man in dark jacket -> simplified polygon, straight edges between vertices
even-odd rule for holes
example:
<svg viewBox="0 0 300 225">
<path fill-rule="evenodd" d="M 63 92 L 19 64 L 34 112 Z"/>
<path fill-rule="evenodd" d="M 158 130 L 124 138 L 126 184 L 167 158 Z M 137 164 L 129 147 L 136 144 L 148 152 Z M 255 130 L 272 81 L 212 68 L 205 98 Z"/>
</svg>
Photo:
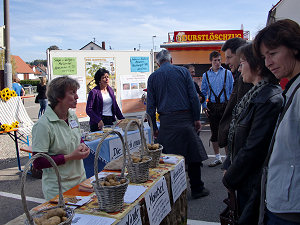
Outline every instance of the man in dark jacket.
<svg viewBox="0 0 300 225">
<path fill-rule="evenodd" d="M 250 90 L 253 85 L 248 83 L 244 83 L 241 76 L 240 77 L 240 72 L 238 72 L 240 61 L 239 57 L 236 54 L 236 50 L 240 47 L 246 44 L 246 40 L 239 38 L 233 38 L 226 41 L 222 47 L 221 51 L 225 52 L 225 60 L 226 58 L 225 64 L 228 65 L 234 77 L 234 83 L 233 90 L 231 94 L 228 102 L 222 117 L 219 124 L 218 143 L 220 148 L 225 147 L 227 153 L 227 142 L 229 127 L 232 117 L 232 111 L 234 107 L 241 99 L 244 95 L 246 93 Z"/>
<path fill-rule="evenodd" d="M 189 71 L 183 67 L 172 65 L 172 59 L 170 54 L 167 50 L 163 50 L 156 55 L 156 60 L 160 68 L 151 74 L 148 80 L 147 91 L 147 112 L 154 122 L 156 110 L 160 116 L 160 126 L 159 131 L 156 123 L 153 123 L 154 134 L 159 137 L 157 142 L 163 145 L 163 152 L 169 154 L 176 154 L 183 155 L 188 165 L 188 175 L 190 179 L 191 192 L 193 198 L 199 198 L 209 195 L 209 191 L 204 187 L 204 183 L 201 179 L 201 169 L 202 161 L 208 158 L 201 140 L 197 134 L 201 127 L 200 118 L 200 103 Z"/>
</svg>

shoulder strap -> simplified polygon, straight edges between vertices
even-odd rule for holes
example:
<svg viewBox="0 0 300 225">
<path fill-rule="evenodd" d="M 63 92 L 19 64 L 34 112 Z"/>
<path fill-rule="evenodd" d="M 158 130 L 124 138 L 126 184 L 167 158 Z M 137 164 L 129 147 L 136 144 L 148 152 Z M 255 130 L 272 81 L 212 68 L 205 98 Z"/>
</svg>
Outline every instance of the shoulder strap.
<svg viewBox="0 0 300 225">
<path fill-rule="evenodd" d="M 292 102 L 294 96 L 296 92 L 299 88 L 300 86 L 300 82 L 293 91 L 287 103 L 284 107 L 283 110 L 280 115 L 275 128 L 275 132 L 273 134 L 269 148 L 268 154 L 265 161 L 265 165 L 266 167 L 268 163 L 272 153 L 275 140 L 276 132 L 277 134 L 278 127 L 284 116 Z"/>
<path fill-rule="evenodd" d="M 206 77 L 208 82 L 209 88 L 211 93 L 213 93 L 213 94 L 215 97 L 216 100 L 218 97 L 213 90 L 210 83 L 207 72 L 206 73 Z M 210 94 L 208 98 L 210 100 L 208 101 L 212 101 L 210 99 L 211 95 L 211 94 Z"/>
<path fill-rule="evenodd" d="M 225 69 L 225 74 L 224 79 L 223 88 L 219 94 L 218 98 L 220 99 L 220 98 L 222 94 L 222 92 L 224 92 L 225 102 L 227 102 L 226 87 L 226 83 L 227 73 L 227 69 Z"/>
</svg>

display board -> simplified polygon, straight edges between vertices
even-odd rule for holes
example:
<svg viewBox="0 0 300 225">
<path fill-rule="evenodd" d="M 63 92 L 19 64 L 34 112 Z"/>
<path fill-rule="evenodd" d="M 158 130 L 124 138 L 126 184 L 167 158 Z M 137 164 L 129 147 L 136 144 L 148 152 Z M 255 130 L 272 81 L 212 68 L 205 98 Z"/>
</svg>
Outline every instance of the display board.
<svg viewBox="0 0 300 225">
<path fill-rule="evenodd" d="M 77 80 L 81 86 L 77 93 L 79 97 L 76 111 L 77 117 L 86 117 L 85 109 L 87 100 L 88 92 L 95 86 L 94 81 L 94 75 L 99 68 L 106 68 L 110 73 L 110 85 L 114 90 L 118 104 L 123 113 L 131 113 L 145 110 L 145 106 L 141 100 L 141 97 L 146 86 L 148 78 L 154 69 L 153 53 L 150 51 L 122 51 L 100 50 L 52 50 L 47 53 L 49 80 L 59 76 L 69 76 Z"/>
</svg>

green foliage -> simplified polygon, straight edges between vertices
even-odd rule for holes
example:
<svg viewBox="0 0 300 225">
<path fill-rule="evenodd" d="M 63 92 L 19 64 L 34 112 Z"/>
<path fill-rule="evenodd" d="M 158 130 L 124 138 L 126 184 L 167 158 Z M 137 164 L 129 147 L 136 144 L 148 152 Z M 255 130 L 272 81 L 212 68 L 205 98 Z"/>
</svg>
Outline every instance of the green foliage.
<svg viewBox="0 0 300 225">
<path fill-rule="evenodd" d="M 60 50 L 58 46 L 54 45 L 53 45 L 48 48 L 50 51 L 53 50 Z"/>
<path fill-rule="evenodd" d="M 27 64 L 38 66 L 38 65 L 42 65 L 47 66 L 47 60 L 39 59 L 37 59 L 31 62 L 27 62 Z"/>
<path fill-rule="evenodd" d="M 0 70 L 4 70 L 5 60 L 5 52 L 4 50 L 0 50 Z M 13 57 L 11 56 L 12 73 L 12 74 L 16 74 L 16 63 Z"/>
<path fill-rule="evenodd" d="M 40 80 L 21 80 L 20 83 L 21 85 L 26 84 L 31 84 L 33 86 L 37 86 L 40 82 Z"/>
</svg>

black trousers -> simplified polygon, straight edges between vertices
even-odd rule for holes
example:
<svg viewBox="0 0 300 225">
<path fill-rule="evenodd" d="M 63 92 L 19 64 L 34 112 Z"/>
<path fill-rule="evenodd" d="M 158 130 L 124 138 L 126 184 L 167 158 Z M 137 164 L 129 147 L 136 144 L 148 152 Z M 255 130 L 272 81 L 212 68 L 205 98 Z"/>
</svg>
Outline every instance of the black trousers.
<svg viewBox="0 0 300 225">
<path fill-rule="evenodd" d="M 203 190 L 204 186 L 204 184 L 201 178 L 201 169 L 202 163 L 200 162 L 196 162 L 198 163 L 188 163 L 188 174 L 190 181 L 191 191 L 194 192 L 201 192 Z"/>
</svg>

